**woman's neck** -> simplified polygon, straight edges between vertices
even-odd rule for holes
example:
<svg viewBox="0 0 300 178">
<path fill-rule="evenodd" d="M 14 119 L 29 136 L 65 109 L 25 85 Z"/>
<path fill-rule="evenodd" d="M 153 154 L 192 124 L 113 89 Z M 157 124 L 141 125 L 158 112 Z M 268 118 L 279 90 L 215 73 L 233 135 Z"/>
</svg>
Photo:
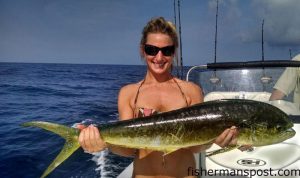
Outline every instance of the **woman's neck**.
<svg viewBox="0 0 300 178">
<path fill-rule="evenodd" d="M 172 74 L 168 72 L 169 73 L 164 74 L 160 74 L 156 75 L 152 73 L 149 71 L 147 71 L 145 78 L 145 82 L 148 83 L 163 83 L 168 81 L 172 79 L 173 78 Z"/>
</svg>

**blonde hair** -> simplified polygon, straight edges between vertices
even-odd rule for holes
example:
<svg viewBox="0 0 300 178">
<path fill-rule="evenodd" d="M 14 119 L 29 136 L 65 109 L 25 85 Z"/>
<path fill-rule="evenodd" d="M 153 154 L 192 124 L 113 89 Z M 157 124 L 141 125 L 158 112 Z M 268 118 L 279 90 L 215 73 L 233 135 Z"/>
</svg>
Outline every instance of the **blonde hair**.
<svg viewBox="0 0 300 178">
<path fill-rule="evenodd" d="M 156 18 L 152 18 L 146 25 L 143 29 L 142 33 L 142 37 L 140 43 L 141 46 L 145 45 L 147 40 L 147 37 L 149 33 L 160 33 L 168 35 L 172 40 L 175 47 L 176 49 L 178 46 L 178 37 L 175 25 L 171 22 L 170 21 L 166 21 L 163 17 L 160 17 Z"/>
</svg>

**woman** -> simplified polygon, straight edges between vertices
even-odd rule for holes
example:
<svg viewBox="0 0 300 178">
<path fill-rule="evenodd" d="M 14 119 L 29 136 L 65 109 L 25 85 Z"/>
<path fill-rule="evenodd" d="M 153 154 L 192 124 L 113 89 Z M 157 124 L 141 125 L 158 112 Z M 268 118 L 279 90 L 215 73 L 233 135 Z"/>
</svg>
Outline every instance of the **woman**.
<svg viewBox="0 0 300 178">
<path fill-rule="evenodd" d="M 192 105 L 198 103 L 203 102 L 203 97 L 201 88 L 193 83 L 184 81 L 172 76 L 171 71 L 174 57 L 178 44 L 178 39 L 175 27 L 172 23 L 161 17 L 150 20 L 143 30 L 140 45 L 140 55 L 144 58 L 147 65 L 147 72 L 145 78 L 141 81 L 137 83 L 125 86 L 120 90 L 118 100 L 118 108 L 120 120 L 126 120 L 138 117 L 148 116 L 156 113 L 169 111 Z M 122 156 L 135 156 L 134 163 L 133 177 L 139 178 L 146 177 L 189 177 L 188 172 L 189 167 L 195 168 L 195 160 L 193 154 L 195 152 L 199 152 L 205 149 L 205 146 L 197 146 L 178 150 L 163 157 L 164 153 L 150 150 L 138 150 L 118 147 L 110 145 L 106 145 L 100 138 L 99 132 L 96 127 L 91 126 L 82 130 L 79 138 L 79 142 L 86 151 L 93 152 L 102 150 L 108 146 L 111 151 Z M 223 146 L 228 144 L 235 139 L 235 129 L 226 129 L 216 141 L 219 145 Z"/>
</svg>

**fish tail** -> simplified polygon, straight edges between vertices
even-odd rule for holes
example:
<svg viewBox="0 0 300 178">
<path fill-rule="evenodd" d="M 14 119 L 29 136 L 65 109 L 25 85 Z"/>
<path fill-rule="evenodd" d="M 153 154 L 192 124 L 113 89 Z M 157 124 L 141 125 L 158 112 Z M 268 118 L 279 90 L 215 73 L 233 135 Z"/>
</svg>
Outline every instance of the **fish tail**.
<svg viewBox="0 0 300 178">
<path fill-rule="evenodd" d="M 77 150 L 80 146 L 78 140 L 78 135 L 79 133 L 77 129 L 58 124 L 51 123 L 47 122 L 38 121 L 34 121 L 32 122 L 27 122 L 22 124 L 22 126 L 27 127 L 38 127 L 49 131 L 57 134 L 64 138 L 66 141 L 62 149 L 55 159 L 54 160 L 48 167 L 41 177 L 45 177 L 64 161 Z"/>
</svg>

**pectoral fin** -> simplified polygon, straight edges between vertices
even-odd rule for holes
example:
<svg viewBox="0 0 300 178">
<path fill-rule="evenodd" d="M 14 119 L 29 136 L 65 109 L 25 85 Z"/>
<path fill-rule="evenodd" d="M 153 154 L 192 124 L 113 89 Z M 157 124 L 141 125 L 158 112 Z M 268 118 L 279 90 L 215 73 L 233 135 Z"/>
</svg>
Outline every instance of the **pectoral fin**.
<svg viewBox="0 0 300 178">
<path fill-rule="evenodd" d="M 230 151 L 239 147 L 240 146 L 235 145 L 233 146 L 229 146 L 216 150 L 210 152 L 206 152 L 206 156 L 209 157 L 207 156 L 212 156 L 218 154 Z"/>
</svg>

